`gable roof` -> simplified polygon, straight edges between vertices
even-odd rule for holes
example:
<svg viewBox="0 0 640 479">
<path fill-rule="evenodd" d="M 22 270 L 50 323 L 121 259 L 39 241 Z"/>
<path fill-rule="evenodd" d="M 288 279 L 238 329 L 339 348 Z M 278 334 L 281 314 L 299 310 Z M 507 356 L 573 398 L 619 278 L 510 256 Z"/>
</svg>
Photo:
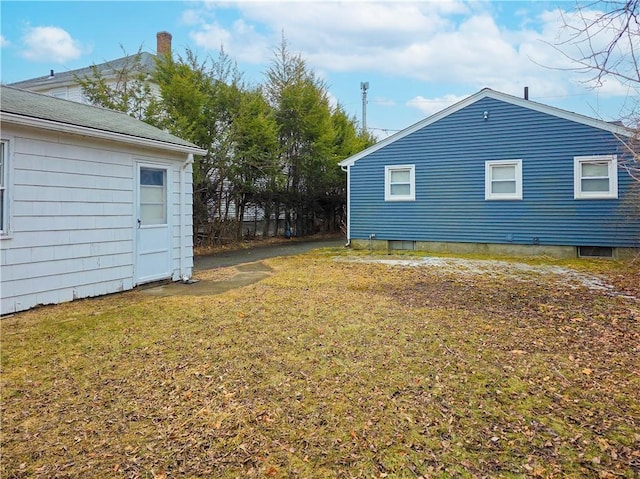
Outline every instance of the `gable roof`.
<svg viewBox="0 0 640 479">
<path fill-rule="evenodd" d="M 139 52 L 141 53 L 126 56 L 121 58 L 95 65 L 74 70 L 62 72 L 54 72 L 53 76 L 49 75 L 34 78 L 9 84 L 8 86 L 23 89 L 35 89 L 60 87 L 78 83 L 76 77 L 83 78 L 88 77 L 93 78 L 93 68 L 95 67 L 102 76 L 108 78 L 115 75 L 116 72 L 136 64 L 140 67 L 136 72 L 151 74 L 155 69 L 157 56 L 146 52 Z"/>
<path fill-rule="evenodd" d="M 4 122 L 90 136 L 105 139 L 195 154 L 203 156 L 207 152 L 192 143 L 132 117 L 124 113 L 90 105 L 83 104 L 6 86 L 0 86 L 0 119 Z"/>
<path fill-rule="evenodd" d="M 610 132 L 617 135 L 628 137 L 634 136 L 632 130 L 618 124 L 611 123 L 557 108 L 489 89 L 484 89 L 451 106 L 412 125 L 407 128 L 340 162 L 339 165 L 344 167 L 353 165 L 358 160 L 433 123 L 442 119 L 484 98 L 491 98 L 525 108 L 586 125 Z"/>
</svg>

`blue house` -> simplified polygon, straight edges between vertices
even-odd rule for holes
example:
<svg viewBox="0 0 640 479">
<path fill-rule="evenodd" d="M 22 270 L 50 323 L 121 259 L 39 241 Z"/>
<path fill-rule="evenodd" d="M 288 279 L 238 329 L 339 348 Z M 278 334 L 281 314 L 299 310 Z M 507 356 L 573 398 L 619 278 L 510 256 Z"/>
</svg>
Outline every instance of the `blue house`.
<svg viewBox="0 0 640 479">
<path fill-rule="evenodd" d="M 592 256 L 622 257 L 635 253 L 640 245 L 640 212 L 638 208 L 638 185 L 624 168 L 634 159 L 627 145 L 634 132 L 627 128 L 484 88 L 474 95 L 342 161 L 341 166 L 347 173 L 348 215 L 347 234 L 350 244 L 356 248 L 519 254 L 543 254 L 559 257 Z"/>
</svg>

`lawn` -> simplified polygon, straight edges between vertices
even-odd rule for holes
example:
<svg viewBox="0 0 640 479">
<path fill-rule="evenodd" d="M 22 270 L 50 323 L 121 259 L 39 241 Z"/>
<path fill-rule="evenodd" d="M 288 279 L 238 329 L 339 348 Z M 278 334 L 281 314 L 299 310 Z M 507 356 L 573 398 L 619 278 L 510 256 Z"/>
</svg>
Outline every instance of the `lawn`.
<svg viewBox="0 0 640 479">
<path fill-rule="evenodd" d="M 306 255 L 266 260 L 272 274 L 260 282 L 217 295 L 157 297 L 138 291 L 33 310 L 1 320 L 2 399 L 1 478 L 214 478 L 272 478 L 639 477 L 640 457 L 640 274 L 637 262 L 531 260 L 525 268 L 513 269 L 509 263 L 438 264 L 380 263 L 391 256 L 323 249 Z M 205 281 L 227 280 L 237 272 L 234 268 L 202 273 Z"/>
</svg>

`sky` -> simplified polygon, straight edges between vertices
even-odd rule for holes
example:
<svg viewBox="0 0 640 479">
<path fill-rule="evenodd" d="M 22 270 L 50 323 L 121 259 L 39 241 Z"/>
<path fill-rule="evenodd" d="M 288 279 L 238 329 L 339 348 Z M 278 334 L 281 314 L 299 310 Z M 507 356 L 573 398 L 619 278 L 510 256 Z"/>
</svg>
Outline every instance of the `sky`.
<svg viewBox="0 0 640 479">
<path fill-rule="evenodd" d="M 117 1 L 1 1 L 0 6 L 1 83 L 5 84 L 69 70 L 113 60 L 140 50 L 156 53 L 156 32 L 171 32 L 173 53 L 183 56 L 188 48 L 202 61 L 217 57 L 221 47 L 235 61 L 248 84 L 261 84 L 284 34 L 290 51 L 301 55 L 309 68 L 326 83 L 332 103 L 340 105 L 361 124 L 363 117 L 362 83 L 367 81 L 366 128 L 380 139 L 409 126 L 487 87 L 520 97 L 527 85 L 531 100 L 608 121 L 625 117 L 631 92 L 612 78 L 596 89 L 585 74 L 577 72 L 568 57 L 577 55 L 569 44 L 560 51 L 558 45 L 568 38 L 569 30 L 562 25 L 576 25 L 575 1 L 346 1 Z"/>
</svg>

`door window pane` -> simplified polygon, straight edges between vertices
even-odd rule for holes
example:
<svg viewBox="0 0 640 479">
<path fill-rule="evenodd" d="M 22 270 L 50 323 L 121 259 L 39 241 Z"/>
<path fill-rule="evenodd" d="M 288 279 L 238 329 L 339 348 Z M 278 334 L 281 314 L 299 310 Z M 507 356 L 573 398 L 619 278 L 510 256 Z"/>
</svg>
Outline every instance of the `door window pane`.
<svg viewBox="0 0 640 479">
<path fill-rule="evenodd" d="M 144 185 L 163 186 L 165 181 L 165 175 L 166 171 L 162 169 L 141 168 L 140 175 L 140 184 Z"/>
<path fill-rule="evenodd" d="M 162 169 L 140 168 L 140 215 L 141 225 L 154 225 L 167 223 L 167 199 L 166 176 L 166 170 Z"/>
</svg>

